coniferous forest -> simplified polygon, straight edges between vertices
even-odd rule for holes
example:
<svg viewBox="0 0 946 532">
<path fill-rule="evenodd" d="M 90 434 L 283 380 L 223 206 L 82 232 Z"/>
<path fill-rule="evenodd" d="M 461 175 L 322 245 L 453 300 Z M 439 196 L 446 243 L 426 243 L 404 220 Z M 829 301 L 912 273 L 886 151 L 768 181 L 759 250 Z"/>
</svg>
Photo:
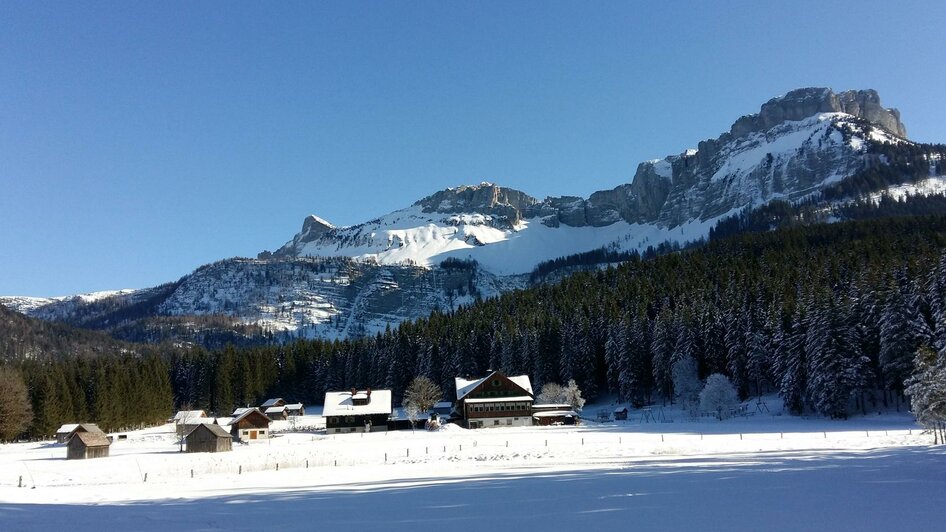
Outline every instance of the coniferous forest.
<svg viewBox="0 0 946 532">
<path fill-rule="evenodd" d="M 544 383 L 576 381 L 587 398 L 609 393 L 636 405 L 674 401 L 673 366 L 692 356 L 701 378 L 717 372 L 730 376 L 742 398 L 776 391 L 794 413 L 813 412 L 838 419 L 884 405 L 900 406 L 918 349 L 925 346 L 941 351 L 946 341 L 946 216 L 893 218 L 791 227 L 712 240 L 704 246 L 644 259 L 633 256 L 619 267 L 573 275 L 558 283 L 510 293 L 451 312 L 437 314 L 370 338 L 332 342 L 302 341 L 281 345 L 208 351 L 203 348 L 171 345 L 114 347 L 106 354 L 31 358 L 15 363 L 28 387 L 34 415 L 30 436 L 49 435 L 62 422 L 94 420 L 109 431 L 168 418 L 175 406 L 189 405 L 227 416 L 235 406 L 256 404 L 273 395 L 319 404 L 326 390 L 366 387 L 392 388 L 397 402 L 414 376 L 425 375 L 449 392 L 457 375 L 478 375 L 490 369 L 529 374 L 537 391 Z"/>
</svg>

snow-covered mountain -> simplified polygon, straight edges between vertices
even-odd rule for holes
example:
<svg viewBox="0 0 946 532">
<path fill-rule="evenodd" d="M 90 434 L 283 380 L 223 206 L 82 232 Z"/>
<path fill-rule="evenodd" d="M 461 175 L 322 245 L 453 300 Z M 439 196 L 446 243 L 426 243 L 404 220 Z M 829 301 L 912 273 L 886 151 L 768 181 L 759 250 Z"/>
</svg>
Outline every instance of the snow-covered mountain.
<svg viewBox="0 0 946 532">
<path fill-rule="evenodd" d="M 529 284 L 528 274 L 541 262 L 602 248 L 618 251 L 641 250 L 667 241 L 681 243 L 701 239 L 721 218 L 777 199 L 798 200 L 815 196 L 822 188 L 887 162 L 878 145 L 912 146 L 897 110 L 882 108 L 877 92 L 870 90 L 841 92 L 814 88 L 796 90 L 766 102 L 758 113 L 739 118 L 725 134 L 678 154 L 640 164 L 631 182 L 588 196 L 539 198 L 491 183 L 445 189 L 400 210 L 355 226 L 337 227 L 315 215 L 307 217 L 300 232 L 274 252 L 262 252 L 257 259 L 232 259 L 205 266 L 175 283 L 143 291 L 43 300 L 32 298 L 0 298 L 0 303 L 34 316 L 116 331 L 135 340 L 143 327 L 149 340 L 174 338 L 202 326 L 193 317 L 216 316 L 272 334 L 335 338 L 375 332 L 403 321 Z M 908 186 L 893 191 L 900 194 L 942 190 L 936 185 Z"/>
</svg>

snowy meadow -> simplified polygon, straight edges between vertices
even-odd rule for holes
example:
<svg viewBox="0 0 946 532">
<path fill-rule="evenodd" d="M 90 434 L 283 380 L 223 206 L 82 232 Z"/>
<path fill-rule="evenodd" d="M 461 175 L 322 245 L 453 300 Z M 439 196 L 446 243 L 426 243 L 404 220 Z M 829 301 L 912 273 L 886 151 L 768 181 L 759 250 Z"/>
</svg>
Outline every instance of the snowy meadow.
<svg viewBox="0 0 946 532">
<path fill-rule="evenodd" d="M 713 530 L 878 530 L 929 526 L 946 503 L 946 448 L 933 446 L 908 414 L 878 414 L 841 421 L 761 414 L 719 422 L 712 419 L 686 420 L 680 411 L 668 413 L 667 422 L 645 423 L 643 413 L 632 411 L 628 421 L 583 424 L 577 427 L 540 427 L 467 430 L 451 425 L 437 432 L 414 431 L 326 436 L 321 429 L 321 416 L 305 416 L 298 424 L 300 432 L 280 432 L 271 441 L 237 445 L 228 454 L 179 453 L 173 424 L 127 433 L 127 439 L 115 441 L 108 459 L 65 461 L 65 447 L 51 442 L 0 445 L 0 530 L 45 530 L 66 526 L 80 530 L 104 527 L 123 530 L 305 530 L 332 525 L 368 530 L 475 530 L 486 526 L 498 530 L 634 528 L 648 530 L 708 529 Z M 276 422 L 274 430 L 289 431 L 288 422 Z"/>
</svg>

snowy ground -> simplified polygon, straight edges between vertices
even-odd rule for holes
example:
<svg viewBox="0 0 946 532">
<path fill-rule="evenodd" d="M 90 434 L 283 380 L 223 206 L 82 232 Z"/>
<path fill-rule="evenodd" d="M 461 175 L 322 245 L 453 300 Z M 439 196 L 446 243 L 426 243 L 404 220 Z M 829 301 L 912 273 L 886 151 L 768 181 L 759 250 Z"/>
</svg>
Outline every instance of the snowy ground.
<svg viewBox="0 0 946 532">
<path fill-rule="evenodd" d="M 421 431 L 328 436 L 317 432 L 282 434 L 270 441 L 236 446 L 232 454 L 178 454 L 171 425 L 130 433 L 128 441 L 115 441 L 109 459 L 65 461 L 65 447 L 51 443 L 0 445 L 0 530 L 45 530 L 66 526 L 74 530 L 102 528 L 125 530 L 312 529 L 332 525 L 360 530 L 467 530 L 600 529 L 832 530 L 935 529 L 946 500 L 946 448 L 932 446 L 907 415 L 889 414 L 834 421 L 759 414 L 722 422 L 704 420 L 641 424 L 638 413 L 631 421 L 568 427 L 501 428 L 470 431 L 454 427 L 435 433 Z M 317 425 L 321 419 L 312 415 L 299 425 Z"/>
</svg>

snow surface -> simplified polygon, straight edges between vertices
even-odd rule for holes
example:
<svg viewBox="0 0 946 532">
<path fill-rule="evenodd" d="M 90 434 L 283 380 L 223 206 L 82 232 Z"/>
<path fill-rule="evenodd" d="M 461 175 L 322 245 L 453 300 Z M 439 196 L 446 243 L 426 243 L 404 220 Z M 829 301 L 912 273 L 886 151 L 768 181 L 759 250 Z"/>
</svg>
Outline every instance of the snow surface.
<svg viewBox="0 0 946 532">
<path fill-rule="evenodd" d="M 127 440 L 116 440 L 107 459 L 64 461 L 66 447 L 50 442 L 0 445 L 0 530 L 99 530 L 310 530 L 314 527 L 365 530 L 481 530 L 485 524 L 496 530 L 625 530 L 630 526 L 642 530 L 936 530 L 946 501 L 946 448 L 930 446 L 931 438 L 919 431 L 907 414 L 871 415 L 844 421 L 790 417 L 774 410 L 776 415 L 761 414 L 725 421 L 685 419 L 679 411 L 665 411 L 673 423 L 642 423 L 640 411 L 631 410 L 629 421 L 565 427 L 534 427 L 467 430 L 451 425 L 438 432 L 415 431 L 325 436 L 320 416 L 302 416 L 295 423 L 303 432 L 287 433 L 290 421 L 273 422 L 274 439 L 235 446 L 233 452 L 216 454 L 178 453 L 173 424 L 129 433 Z M 16 487 L 21 474 L 25 487 Z"/>
<path fill-rule="evenodd" d="M 886 196 L 898 201 L 902 201 L 912 196 L 925 196 L 938 195 L 946 193 L 946 176 L 933 176 L 916 182 L 894 186 L 880 192 L 874 193 L 870 195 L 870 200 L 875 203 L 879 203 L 882 197 Z"/>
<path fill-rule="evenodd" d="M 349 243 L 341 244 L 333 239 L 330 243 L 308 242 L 297 251 L 300 256 L 351 257 L 360 260 L 375 260 L 381 264 L 397 264 L 408 263 L 427 267 L 435 265 L 447 258 L 474 259 L 486 270 L 500 276 L 528 274 L 541 262 L 605 247 L 627 250 L 642 249 L 668 240 L 683 243 L 704 237 L 720 218 L 727 216 L 732 212 L 704 221 L 698 220 L 673 228 L 661 227 L 654 224 L 629 224 L 623 220 L 604 227 L 575 227 L 563 225 L 554 228 L 543 224 L 541 218 L 524 219 L 512 229 L 491 226 L 492 216 L 472 213 L 454 214 L 423 213 L 417 206 L 395 212 L 368 224 L 346 228 L 336 238 L 351 238 Z"/>
</svg>

